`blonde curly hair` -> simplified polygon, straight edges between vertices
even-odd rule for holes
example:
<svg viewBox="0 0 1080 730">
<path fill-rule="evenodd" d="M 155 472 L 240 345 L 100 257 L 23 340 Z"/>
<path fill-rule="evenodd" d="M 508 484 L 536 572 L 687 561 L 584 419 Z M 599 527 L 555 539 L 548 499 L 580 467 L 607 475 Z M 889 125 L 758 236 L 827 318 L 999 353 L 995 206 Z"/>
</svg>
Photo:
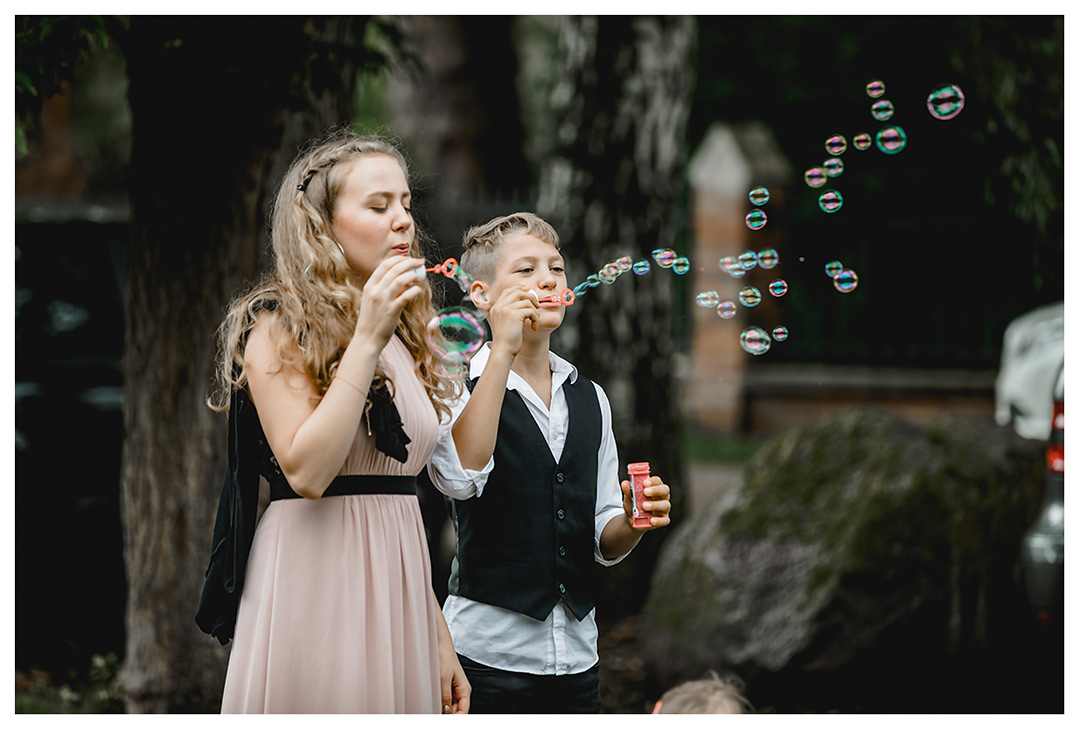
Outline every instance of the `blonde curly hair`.
<svg viewBox="0 0 1080 730">
<path fill-rule="evenodd" d="M 354 333 L 362 291 L 353 279 L 343 253 L 334 236 L 332 213 L 349 167 L 347 163 L 360 156 L 385 155 L 396 160 L 409 180 L 408 164 L 399 149 L 386 138 L 358 135 L 347 129 L 339 129 L 309 144 L 292 163 L 281 184 L 273 206 L 270 238 L 275 266 L 253 288 L 233 299 L 217 334 L 219 347 L 215 386 L 206 403 L 217 412 L 227 411 L 232 390 L 245 388 L 244 347 L 260 313 L 269 312 L 276 318 L 277 353 L 285 365 L 298 365 L 310 379 L 321 399 L 333 380 L 339 362 Z M 418 375 L 440 417 L 449 415 L 448 402 L 456 397 L 459 386 L 442 372 L 425 340 L 426 325 L 435 315 L 431 287 L 424 281 L 422 295 L 408 304 L 395 331 L 414 359 Z M 418 227 L 409 254 L 423 259 L 424 234 Z M 393 386 L 382 367 L 377 367 L 371 388 L 388 383 L 392 393 Z"/>
</svg>

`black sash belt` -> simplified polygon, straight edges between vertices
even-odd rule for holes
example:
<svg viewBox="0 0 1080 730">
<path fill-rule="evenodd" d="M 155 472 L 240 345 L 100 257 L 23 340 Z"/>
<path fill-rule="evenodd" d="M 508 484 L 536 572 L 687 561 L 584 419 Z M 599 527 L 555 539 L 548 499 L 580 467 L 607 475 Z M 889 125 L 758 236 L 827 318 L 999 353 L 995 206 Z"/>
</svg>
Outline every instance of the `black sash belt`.
<svg viewBox="0 0 1080 730">
<path fill-rule="evenodd" d="M 394 494 L 399 495 L 417 495 L 417 481 L 415 476 L 365 475 L 337 476 L 323 493 L 323 497 L 350 495 Z M 270 500 L 293 499 L 302 497 L 292 490 L 287 481 L 275 479 L 270 482 Z"/>
</svg>

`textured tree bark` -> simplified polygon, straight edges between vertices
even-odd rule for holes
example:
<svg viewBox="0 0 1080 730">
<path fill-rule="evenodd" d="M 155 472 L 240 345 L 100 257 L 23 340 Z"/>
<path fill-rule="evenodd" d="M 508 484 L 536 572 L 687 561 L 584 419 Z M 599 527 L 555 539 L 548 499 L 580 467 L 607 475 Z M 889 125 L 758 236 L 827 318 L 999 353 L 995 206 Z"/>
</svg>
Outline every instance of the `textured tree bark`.
<svg viewBox="0 0 1080 730">
<path fill-rule="evenodd" d="M 258 274 L 265 245 L 265 210 L 281 174 L 303 140 L 349 118 L 356 63 L 353 38 L 362 37 L 364 21 L 348 19 L 314 23 L 303 18 L 220 18 L 135 16 L 123 41 L 128 62 L 133 128 L 131 201 L 133 233 L 126 259 L 125 290 L 124 414 L 125 428 L 121 480 L 121 505 L 128 586 L 123 682 L 127 712 L 205 712 L 219 709 L 227 651 L 197 628 L 194 619 L 209 554 L 210 539 L 225 461 L 225 419 L 205 405 L 212 377 L 216 330 L 229 299 Z"/>
<path fill-rule="evenodd" d="M 679 248 L 680 206 L 686 160 L 685 138 L 693 81 L 692 55 L 696 34 L 695 20 L 688 17 L 601 17 L 575 16 L 562 19 L 556 78 L 551 100 L 556 129 L 556 146 L 541 172 L 539 212 L 559 230 L 572 286 L 620 255 L 649 260 L 653 269 L 646 275 L 623 274 L 615 283 L 589 290 L 568 312 L 567 320 L 553 339 L 553 349 L 569 357 L 587 377 L 601 384 L 611 399 L 615 433 L 624 470 L 627 462 L 644 461 L 673 488 L 674 519 L 682 502 L 681 425 L 674 375 L 677 347 L 673 334 L 678 275 L 656 266 L 649 253 L 656 248 Z M 603 572 L 606 588 L 601 606 L 620 614 L 637 609 L 645 599 L 651 570 L 667 530 L 648 535 L 621 566 Z"/>
</svg>

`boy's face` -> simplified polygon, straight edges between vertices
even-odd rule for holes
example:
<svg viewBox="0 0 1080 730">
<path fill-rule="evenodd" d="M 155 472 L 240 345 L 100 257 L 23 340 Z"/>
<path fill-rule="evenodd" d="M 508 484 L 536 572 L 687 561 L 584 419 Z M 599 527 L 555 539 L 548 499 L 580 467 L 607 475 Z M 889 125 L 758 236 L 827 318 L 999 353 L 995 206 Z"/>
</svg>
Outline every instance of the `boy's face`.
<svg viewBox="0 0 1080 730">
<path fill-rule="evenodd" d="M 486 301 L 491 303 L 497 300 L 502 292 L 508 288 L 518 286 L 534 290 L 540 299 L 554 294 L 556 301 L 560 292 L 567 287 L 563 257 L 553 245 L 527 234 L 511 233 L 504 238 L 498 250 L 499 254 L 492 282 L 485 283 Z M 557 302 L 540 304 L 539 330 L 553 330 L 561 324 L 565 313 L 564 305 Z"/>
</svg>

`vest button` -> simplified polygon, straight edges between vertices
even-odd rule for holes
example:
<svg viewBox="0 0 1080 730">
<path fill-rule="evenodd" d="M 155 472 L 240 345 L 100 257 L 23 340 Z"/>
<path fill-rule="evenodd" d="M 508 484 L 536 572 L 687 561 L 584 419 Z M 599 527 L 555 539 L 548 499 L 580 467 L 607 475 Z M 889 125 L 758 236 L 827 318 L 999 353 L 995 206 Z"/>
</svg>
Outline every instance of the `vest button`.
<svg viewBox="0 0 1080 730">
<path fill-rule="evenodd" d="M 565 556 L 567 551 L 565 547 L 561 546 L 558 549 L 558 554 L 561 556 Z"/>
<path fill-rule="evenodd" d="M 555 476 L 557 482 L 562 483 L 565 481 L 565 476 L 562 472 L 558 472 Z"/>
<path fill-rule="evenodd" d="M 566 589 L 565 584 L 560 583 L 559 586 L 559 590 L 561 594 L 565 594 L 566 593 Z"/>
<path fill-rule="evenodd" d="M 564 510 L 560 509 L 557 512 L 557 518 L 561 520 L 565 518 L 565 514 Z"/>
</svg>

